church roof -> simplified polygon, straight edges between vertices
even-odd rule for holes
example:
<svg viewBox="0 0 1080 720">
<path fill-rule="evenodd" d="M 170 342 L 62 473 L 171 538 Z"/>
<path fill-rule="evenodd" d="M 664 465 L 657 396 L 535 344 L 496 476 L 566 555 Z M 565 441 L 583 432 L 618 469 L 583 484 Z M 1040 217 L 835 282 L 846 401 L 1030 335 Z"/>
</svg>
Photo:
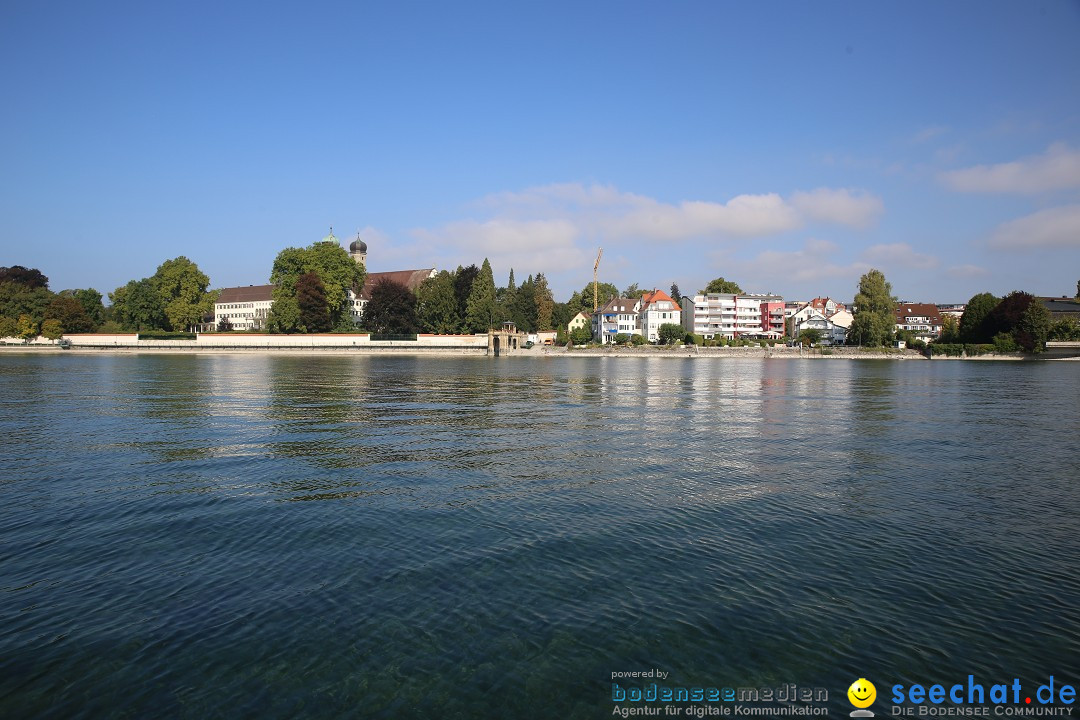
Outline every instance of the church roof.
<svg viewBox="0 0 1080 720">
<path fill-rule="evenodd" d="M 362 299 L 369 300 L 371 296 L 371 289 L 375 283 L 385 279 L 404 286 L 415 293 L 422 282 L 435 274 L 433 267 L 427 269 L 405 270 L 385 272 L 370 272 L 366 274 L 364 285 L 360 295 Z"/>
</svg>

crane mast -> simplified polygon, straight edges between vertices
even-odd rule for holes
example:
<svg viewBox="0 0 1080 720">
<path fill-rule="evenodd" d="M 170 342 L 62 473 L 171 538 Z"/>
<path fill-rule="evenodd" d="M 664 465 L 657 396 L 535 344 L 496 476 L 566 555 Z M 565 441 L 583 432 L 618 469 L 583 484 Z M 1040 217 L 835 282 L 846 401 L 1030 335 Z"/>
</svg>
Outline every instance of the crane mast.
<svg viewBox="0 0 1080 720">
<path fill-rule="evenodd" d="M 602 247 L 599 250 L 594 266 L 594 313 L 598 308 L 598 283 L 597 278 L 598 266 L 603 252 Z"/>
</svg>

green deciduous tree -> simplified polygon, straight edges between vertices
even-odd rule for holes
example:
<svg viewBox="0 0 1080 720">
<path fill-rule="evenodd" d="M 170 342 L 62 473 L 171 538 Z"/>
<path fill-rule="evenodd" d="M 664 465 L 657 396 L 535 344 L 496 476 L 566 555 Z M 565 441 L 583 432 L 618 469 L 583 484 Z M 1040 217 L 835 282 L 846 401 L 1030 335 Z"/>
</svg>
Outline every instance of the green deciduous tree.
<svg viewBox="0 0 1080 720">
<path fill-rule="evenodd" d="M 815 345 L 819 345 L 822 337 L 822 331 L 815 328 L 810 328 L 799 331 L 798 341 L 804 346 Z"/>
<path fill-rule="evenodd" d="M 1048 336 L 1048 340 L 1059 341 L 1071 341 L 1080 340 L 1080 320 L 1073 318 L 1061 318 L 1052 322 Z"/>
<path fill-rule="evenodd" d="M 883 273 L 873 268 L 861 277 L 854 303 L 856 307 L 852 324 L 847 337 L 853 342 L 860 345 L 880 346 L 893 337 L 893 329 L 895 325 L 895 312 L 896 299 L 892 295 L 891 285 L 887 282 Z"/>
<path fill-rule="evenodd" d="M 586 344 L 592 340 L 592 335 L 591 330 L 587 327 L 578 327 L 571 331 L 570 336 L 570 340 L 576 345 L 582 345 Z"/>
<path fill-rule="evenodd" d="M 124 329 L 137 331 L 144 330 L 167 329 L 167 321 L 156 282 L 153 278 L 145 278 L 137 281 L 133 280 L 110 293 L 114 319 Z"/>
<path fill-rule="evenodd" d="M 594 285 L 590 282 L 580 291 L 573 294 L 567 304 L 572 311 L 571 316 L 577 312 L 583 310 L 591 313 L 594 309 Z M 599 282 L 597 286 L 597 293 L 598 303 L 601 307 L 610 300 L 619 296 L 619 292 L 616 286 L 610 283 Z"/>
<path fill-rule="evenodd" d="M 366 305 L 360 324 L 367 330 L 382 334 L 412 334 L 418 332 L 416 313 L 416 297 L 405 286 L 383 277 L 371 289 L 371 297 Z"/>
<path fill-rule="evenodd" d="M 329 331 L 332 327 L 325 290 L 319 276 L 314 272 L 308 272 L 298 278 L 296 284 L 296 301 L 299 309 L 300 321 L 303 330 L 310 333 L 325 332 Z"/>
<path fill-rule="evenodd" d="M 42 274 L 39 270 L 18 265 L 8 267 L 0 267 L 0 283 L 11 283 L 23 286 L 27 289 L 31 290 L 39 288 L 48 289 L 48 278 Z"/>
<path fill-rule="evenodd" d="M 969 300 L 961 317 L 959 325 L 959 334 L 961 342 L 970 343 L 989 343 L 994 335 L 985 324 L 987 318 L 1001 300 L 990 293 L 980 293 L 975 295 Z"/>
<path fill-rule="evenodd" d="M 73 297 L 60 294 L 55 297 L 46 309 L 45 313 L 46 319 L 53 319 L 58 321 L 64 333 L 77 333 L 92 332 L 96 326 L 87 314 L 82 304 Z"/>
<path fill-rule="evenodd" d="M 685 335 L 685 330 L 679 325 L 671 323 L 664 323 L 658 329 L 658 337 L 660 344 L 673 344 L 682 340 Z"/>
<path fill-rule="evenodd" d="M 205 316 L 212 313 L 216 294 L 208 292 L 209 279 L 194 262 L 182 256 L 161 263 L 153 277 L 168 325 L 167 329 L 178 331 L 186 331 L 192 326 L 199 324 Z"/>
<path fill-rule="evenodd" d="M 0 316 L 0 338 L 12 338 L 18 336 L 18 327 L 17 323 L 14 319 L 4 316 Z"/>
<path fill-rule="evenodd" d="M 50 340 L 58 340 L 63 336 L 64 330 L 59 320 L 51 318 L 44 321 L 41 326 L 41 335 Z"/>
<path fill-rule="evenodd" d="M 28 342 L 38 335 L 38 323 L 33 320 L 28 314 L 23 314 L 18 318 L 17 325 L 17 333 L 24 341 Z"/>
<path fill-rule="evenodd" d="M 85 312 L 95 329 L 105 321 L 105 311 L 102 294 L 93 288 L 77 289 L 69 291 L 63 291 L 61 294 L 69 293 L 82 305 Z"/>
<path fill-rule="evenodd" d="M 744 292 L 739 285 L 733 281 L 727 281 L 722 276 L 709 282 L 704 291 L 705 295 L 714 293 L 723 294 L 741 294 Z"/>
<path fill-rule="evenodd" d="M 327 240 L 315 243 L 305 248 L 287 248 L 278 253 L 273 265 L 270 280 L 275 286 L 273 293 L 273 303 L 267 323 L 272 332 L 295 332 L 301 330 L 300 308 L 296 301 L 296 285 L 301 275 L 315 272 L 323 286 L 331 326 L 343 328 L 352 325 L 348 297 L 350 289 L 357 293 L 361 290 L 366 274 L 365 269 L 350 257 L 347 251 L 336 242 Z"/>
<path fill-rule="evenodd" d="M 466 315 L 465 319 L 466 331 L 474 333 L 485 332 L 491 328 L 496 321 L 496 312 L 497 308 L 495 288 L 490 262 L 485 258 L 479 273 L 473 282 L 466 306 Z"/>
<path fill-rule="evenodd" d="M 960 343 L 959 324 L 957 318 L 952 315 L 945 315 L 942 319 L 942 330 L 940 335 L 936 341 L 943 344 Z"/>
<path fill-rule="evenodd" d="M 424 332 L 440 334 L 456 334 L 460 329 L 454 283 L 454 275 L 447 271 L 440 271 L 435 276 L 425 279 L 417 290 L 417 317 L 420 328 Z"/>
<path fill-rule="evenodd" d="M 1038 299 L 1032 298 L 1027 307 L 1022 314 L 1013 331 L 1013 335 L 1018 345 L 1028 352 L 1038 353 L 1043 351 L 1051 328 L 1051 314 L 1048 308 Z"/>
</svg>

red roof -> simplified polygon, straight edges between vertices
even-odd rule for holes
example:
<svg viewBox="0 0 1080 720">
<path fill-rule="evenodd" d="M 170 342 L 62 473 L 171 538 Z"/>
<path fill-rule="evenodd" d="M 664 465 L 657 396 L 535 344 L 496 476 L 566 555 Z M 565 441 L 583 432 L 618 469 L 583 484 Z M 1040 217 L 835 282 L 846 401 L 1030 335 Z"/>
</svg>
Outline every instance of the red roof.
<svg viewBox="0 0 1080 720">
<path fill-rule="evenodd" d="M 921 303 L 903 303 L 897 305 L 895 309 L 895 317 L 898 324 L 908 317 L 927 317 L 930 324 L 937 325 L 941 325 L 942 321 L 939 310 L 935 304 Z"/>
<path fill-rule="evenodd" d="M 679 304 L 668 295 L 668 294 L 661 290 L 652 290 L 654 291 L 644 293 L 642 297 L 643 306 L 643 310 L 647 309 L 648 305 L 654 302 L 665 301 L 671 302 L 674 310 L 681 310 Z"/>
</svg>

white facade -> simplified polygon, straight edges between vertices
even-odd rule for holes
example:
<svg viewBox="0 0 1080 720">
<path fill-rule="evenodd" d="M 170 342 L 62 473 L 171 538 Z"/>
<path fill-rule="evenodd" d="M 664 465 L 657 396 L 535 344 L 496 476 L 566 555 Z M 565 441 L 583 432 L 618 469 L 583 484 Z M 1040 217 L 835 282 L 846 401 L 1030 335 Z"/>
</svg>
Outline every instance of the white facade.
<svg viewBox="0 0 1080 720">
<path fill-rule="evenodd" d="M 592 330 L 594 339 L 598 340 L 603 344 L 610 344 L 618 334 L 632 335 L 641 334 L 639 313 L 641 306 L 640 299 L 617 298 L 610 301 L 592 315 Z"/>
<path fill-rule="evenodd" d="M 222 290 L 214 307 L 214 330 L 224 320 L 228 320 L 234 330 L 255 330 L 264 329 L 272 303 L 272 285 L 226 288 Z"/>
<path fill-rule="evenodd" d="M 763 334 L 761 305 L 769 299 L 778 296 L 719 294 L 695 295 L 692 299 L 684 298 L 683 325 L 684 329 L 709 339 L 720 337 L 731 339 L 738 337 L 759 335 Z"/>
<path fill-rule="evenodd" d="M 645 294 L 642 299 L 642 306 L 639 313 L 639 323 L 642 335 L 650 342 L 655 343 L 659 341 L 658 331 L 661 326 L 667 324 L 682 325 L 682 313 L 679 305 L 666 294 L 661 291 L 652 291 Z"/>
</svg>

